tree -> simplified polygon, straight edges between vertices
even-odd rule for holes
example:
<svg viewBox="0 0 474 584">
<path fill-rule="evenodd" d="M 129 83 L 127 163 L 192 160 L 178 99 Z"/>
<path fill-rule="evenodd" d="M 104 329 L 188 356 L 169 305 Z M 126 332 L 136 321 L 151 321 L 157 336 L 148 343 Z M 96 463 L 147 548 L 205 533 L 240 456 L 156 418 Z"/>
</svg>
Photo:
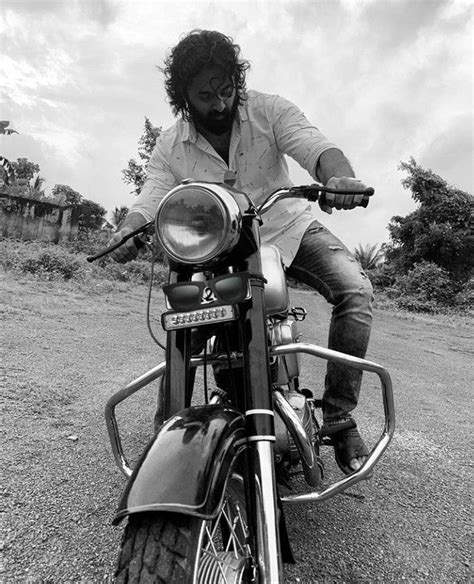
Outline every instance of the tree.
<svg viewBox="0 0 474 584">
<path fill-rule="evenodd" d="M 79 230 L 83 232 L 94 231 L 100 229 L 107 211 L 102 206 L 95 202 L 87 199 L 82 199 L 81 204 L 80 202 L 81 213 L 79 217 Z"/>
<path fill-rule="evenodd" d="M 32 180 L 35 175 L 41 171 L 39 165 L 30 161 L 26 158 L 18 158 L 16 162 L 11 162 L 15 172 L 15 175 L 18 180 L 22 179 L 28 183 Z"/>
<path fill-rule="evenodd" d="M 112 213 L 111 223 L 116 227 L 118 227 L 123 220 L 124 220 L 128 213 L 129 209 L 125 206 L 120 206 L 122 207 L 115 207 L 114 211 Z"/>
<path fill-rule="evenodd" d="M 67 185 L 58 184 L 53 187 L 51 194 L 58 204 L 63 205 L 68 205 L 80 208 L 79 223 L 79 232 L 86 233 L 92 230 L 97 230 L 101 228 L 105 216 L 107 212 L 102 206 L 95 202 L 87 199 L 84 199 L 82 195 Z"/>
<path fill-rule="evenodd" d="M 0 156 L 0 179 L 1 181 L 0 186 L 7 185 L 12 185 L 16 182 L 16 178 L 14 168 L 10 161 L 2 156 Z"/>
<path fill-rule="evenodd" d="M 365 247 L 360 244 L 354 251 L 354 255 L 364 270 L 370 270 L 375 268 L 382 262 L 384 255 L 384 246 L 378 246 L 378 244 L 371 245 L 367 244 Z"/>
<path fill-rule="evenodd" d="M 57 184 L 52 188 L 51 194 L 58 204 L 67 205 L 71 205 L 76 206 L 80 204 L 82 200 L 82 195 L 67 185 Z"/>
<path fill-rule="evenodd" d="M 146 164 L 148 163 L 157 139 L 161 132 L 161 127 L 154 127 L 146 116 L 145 118 L 144 130 L 138 142 L 138 152 L 141 162 L 138 162 L 134 159 L 130 159 L 128 163 L 128 167 L 122 171 L 123 179 L 126 184 L 131 184 L 135 187 L 131 192 L 138 196 L 146 179 Z"/>
<path fill-rule="evenodd" d="M 28 193 L 28 197 L 35 199 L 41 199 L 45 196 L 44 185 L 46 180 L 38 174 L 30 182 Z"/>
<path fill-rule="evenodd" d="M 409 174 L 401 183 L 405 188 L 411 190 L 413 199 L 420 204 L 417 209 L 405 217 L 393 216 L 389 225 L 391 241 L 386 250 L 387 261 L 400 273 L 406 274 L 417 264 L 423 261 L 434 263 L 447 271 L 454 281 L 465 282 L 470 278 L 474 264 L 473 233 L 472 217 L 474 209 L 474 196 L 451 186 L 443 179 L 429 170 L 425 170 L 411 158 L 408 163 L 402 163 L 400 168 Z"/>
<path fill-rule="evenodd" d="M 0 134 L 8 135 L 12 135 L 14 133 L 18 134 L 18 132 L 12 128 L 8 128 L 10 122 L 5 120 L 1 120 L 3 121 L 0 121 Z"/>
</svg>

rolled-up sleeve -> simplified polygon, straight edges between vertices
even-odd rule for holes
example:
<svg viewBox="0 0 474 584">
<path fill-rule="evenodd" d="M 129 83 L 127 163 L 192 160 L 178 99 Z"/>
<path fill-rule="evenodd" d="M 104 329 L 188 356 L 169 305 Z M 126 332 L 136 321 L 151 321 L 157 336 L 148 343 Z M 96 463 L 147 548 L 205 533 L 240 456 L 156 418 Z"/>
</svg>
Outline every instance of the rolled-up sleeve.
<svg viewBox="0 0 474 584">
<path fill-rule="evenodd" d="M 297 162 L 316 180 L 318 180 L 315 172 L 319 158 L 324 151 L 334 148 L 341 150 L 338 146 L 330 141 L 320 132 L 318 128 L 311 124 L 300 109 L 291 102 L 279 96 L 274 96 L 270 103 L 270 115 L 278 148 Z"/>
<path fill-rule="evenodd" d="M 167 161 L 166 148 L 166 144 L 158 137 L 158 139 L 147 166 L 147 177 L 144 185 L 140 193 L 130 211 L 138 212 L 146 218 L 147 222 L 153 220 L 159 204 L 165 195 L 174 187 L 179 183 L 174 175 Z"/>
</svg>

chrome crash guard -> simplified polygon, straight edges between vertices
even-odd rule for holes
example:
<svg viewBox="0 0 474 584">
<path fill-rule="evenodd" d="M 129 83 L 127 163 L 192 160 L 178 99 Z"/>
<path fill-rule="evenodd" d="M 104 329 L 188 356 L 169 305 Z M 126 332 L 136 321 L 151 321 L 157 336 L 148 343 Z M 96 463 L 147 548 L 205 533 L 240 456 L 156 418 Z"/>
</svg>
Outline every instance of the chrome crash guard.
<svg viewBox="0 0 474 584">
<path fill-rule="evenodd" d="M 117 405 L 164 374 L 166 364 L 161 363 L 112 396 L 106 404 L 105 416 L 113 454 L 119 468 L 130 480 L 115 519 L 116 523 L 127 514 L 144 510 L 146 505 L 155 510 L 162 504 L 158 502 L 156 477 L 162 474 L 163 464 L 170 462 L 172 468 L 177 468 L 176 462 L 182 454 L 183 440 L 179 440 L 170 458 L 166 453 L 159 452 L 169 448 L 169 440 L 175 424 L 183 426 L 180 431 L 185 432 L 184 426 L 199 417 L 199 408 L 189 408 L 169 419 L 143 455 L 141 461 L 133 472 L 124 455 L 115 415 L 115 409 Z M 355 472 L 320 490 L 283 497 L 282 501 L 288 503 L 303 503 L 324 501 L 361 481 L 370 478 L 373 469 L 387 448 L 393 436 L 395 427 L 395 414 L 391 379 L 387 370 L 376 363 L 311 344 L 298 342 L 270 347 L 270 357 L 301 353 L 351 366 L 359 370 L 375 373 L 380 379 L 384 412 L 384 426 L 381 434 L 363 466 Z M 207 456 L 219 455 L 225 461 L 238 435 L 245 435 L 243 416 L 234 410 L 220 406 L 202 406 L 202 413 L 207 410 L 206 414 L 223 439 L 209 449 Z M 297 416 L 287 415 L 283 419 L 294 440 L 303 460 L 310 463 L 311 454 L 304 429 Z M 196 506 L 197 497 L 193 494 L 189 496 L 185 506 L 179 509 L 202 516 L 212 514 L 212 497 L 200 499 L 201 506 Z M 205 358 L 200 356 L 191 358 L 191 365 L 195 367 L 213 363 L 227 362 L 227 355 L 209 355 Z M 204 480 L 215 486 L 226 470 L 225 463 L 208 470 Z M 170 510 L 173 505 L 180 505 L 174 491 L 174 500 L 170 493 L 166 501 L 159 499 Z M 198 480 L 193 487 L 196 491 L 205 487 Z M 200 464 L 190 455 L 186 460 L 193 464 Z M 144 484 L 143 489 L 138 488 L 134 491 L 134 485 Z M 277 408 L 280 401 L 278 397 L 274 404 Z M 148 484 L 154 494 L 148 494 Z M 173 474 L 175 480 L 181 479 Z M 133 499 L 127 497 L 133 493 Z M 153 480 L 149 481 L 149 473 Z"/>
<path fill-rule="evenodd" d="M 291 495 L 281 498 L 284 503 L 306 503 L 323 501 L 343 492 L 348 488 L 361 481 L 370 478 L 373 468 L 381 458 L 393 437 L 395 429 L 395 412 L 391 379 L 387 370 L 381 366 L 373 362 L 307 343 L 297 343 L 289 344 L 271 347 L 270 356 L 278 356 L 301 353 L 340 363 L 364 371 L 375 373 L 380 378 L 384 413 L 384 425 L 381 435 L 371 451 L 366 461 L 360 469 L 323 489 L 301 494 Z"/>
</svg>

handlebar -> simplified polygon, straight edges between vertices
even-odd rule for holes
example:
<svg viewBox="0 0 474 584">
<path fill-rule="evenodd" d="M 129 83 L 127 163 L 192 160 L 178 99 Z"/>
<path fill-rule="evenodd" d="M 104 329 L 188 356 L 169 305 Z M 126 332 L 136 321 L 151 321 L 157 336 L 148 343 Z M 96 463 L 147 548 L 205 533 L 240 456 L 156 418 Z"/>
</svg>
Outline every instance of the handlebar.
<svg viewBox="0 0 474 584">
<path fill-rule="evenodd" d="M 362 191 L 357 191 L 345 189 L 335 189 L 318 184 L 297 186 L 279 189 L 270 195 L 267 199 L 258 209 L 259 214 L 264 214 L 279 201 L 288 198 L 304 198 L 311 202 L 316 202 L 319 200 L 323 205 L 326 193 L 353 195 L 363 195 L 363 199 L 359 206 L 366 208 L 369 202 L 369 198 L 376 192 L 373 188 L 369 187 Z"/>
<path fill-rule="evenodd" d="M 104 256 L 118 248 L 131 238 L 134 238 L 134 242 L 137 247 L 141 247 L 145 244 L 142 239 L 138 236 L 144 233 L 152 226 L 154 222 L 150 221 L 139 227 L 128 234 L 124 237 L 117 243 L 102 250 L 96 254 L 88 257 L 85 259 L 90 263 Z"/>
<path fill-rule="evenodd" d="M 278 202 L 286 198 L 304 198 L 311 202 L 318 202 L 323 203 L 326 193 L 354 195 L 363 195 L 363 199 L 359 206 L 367 207 L 370 198 L 375 192 L 373 188 L 369 187 L 362 191 L 358 191 L 343 189 L 333 189 L 316 183 L 311 185 L 306 185 L 281 188 L 275 191 L 263 202 L 257 210 L 260 215 L 264 214 Z M 153 225 L 155 221 L 150 221 L 126 235 L 122 240 L 115 244 L 102 250 L 96 254 L 86 258 L 88 262 L 92 262 L 104 256 L 118 248 L 131 238 L 134 238 L 134 242 L 137 247 L 143 246 L 144 242 L 139 236 L 149 230 Z"/>
</svg>

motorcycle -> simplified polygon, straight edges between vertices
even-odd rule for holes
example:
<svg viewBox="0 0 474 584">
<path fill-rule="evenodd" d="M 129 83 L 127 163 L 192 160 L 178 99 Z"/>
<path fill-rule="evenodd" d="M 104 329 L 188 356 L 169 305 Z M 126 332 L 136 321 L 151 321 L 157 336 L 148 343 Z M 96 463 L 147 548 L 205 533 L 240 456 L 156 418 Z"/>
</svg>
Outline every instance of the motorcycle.
<svg viewBox="0 0 474 584">
<path fill-rule="evenodd" d="M 257 209 L 249 196 L 228 185 L 185 180 L 164 197 L 153 221 L 127 235 L 121 242 L 87 259 L 93 261 L 134 237 L 137 243 L 154 228 L 154 237 L 168 258 L 169 280 L 163 288 L 167 308 L 160 318 L 166 334 L 166 359 L 112 396 L 106 405 L 105 416 L 114 458 L 128 480 L 113 521 L 114 525 L 127 518 L 116 575 L 116 582 L 215 583 L 283 583 L 283 562 L 294 562 L 285 522 L 284 505 L 324 501 L 369 478 L 393 437 L 395 420 L 391 378 L 386 369 L 375 363 L 301 341 L 297 325 L 307 314 L 303 308 L 291 307 L 285 273 L 277 248 L 260 244 L 260 227 L 267 211 L 285 198 L 298 197 L 314 202 L 333 190 L 318 184 L 280 188 Z M 318 421 L 321 402 L 299 384 L 301 354 L 344 364 L 379 376 L 384 409 L 384 428 L 363 467 L 327 486 L 323 484 L 324 466 L 319 452 L 326 439 L 322 438 Z M 133 470 L 125 456 L 115 414 L 116 407 L 128 397 L 159 379 L 161 416 L 156 432 Z M 281 495 L 281 488 L 301 470 L 310 492 Z M 195 381 L 197 368 L 203 368 L 204 386 L 200 403 Z M 361 205 L 366 206 L 373 189 L 367 189 Z M 214 383 L 209 382 L 207 371 L 212 366 Z"/>
</svg>

